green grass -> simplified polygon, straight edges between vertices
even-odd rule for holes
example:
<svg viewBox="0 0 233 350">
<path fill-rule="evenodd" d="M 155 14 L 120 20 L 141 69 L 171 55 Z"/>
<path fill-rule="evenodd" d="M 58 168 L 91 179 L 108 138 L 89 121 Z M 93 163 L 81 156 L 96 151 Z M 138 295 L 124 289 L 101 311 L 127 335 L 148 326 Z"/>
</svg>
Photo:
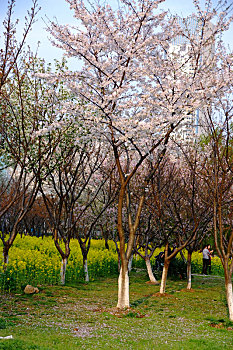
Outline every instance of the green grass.
<svg viewBox="0 0 233 350">
<path fill-rule="evenodd" d="M 147 277 L 144 271 L 130 273 L 130 291 L 131 309 L 120 312 L 115 308 L 117 301 L 117 277 L 103 279 L 86 284 L 82 283 L 74 285 L 40 287 L 40 293 L 32 295 L 16 294 L 2 294 L 0 304 L 1 311 L 0 326 L 0 336 L 13 335 L 14 340 L 0 340 L 0 349 L 9 350 L 57 350 L 90 349 L 159 349 L 210 350 L 233 349 L 233 326 L 228 320 L 223 279 L 211 277 L 195 276 L 192 291 L 186 291 L 186 281 L 178 281 L 168 280 L 166 296 L 158 296 L 159 286 L 154 286 L 146 283 Z"/>
</svg>

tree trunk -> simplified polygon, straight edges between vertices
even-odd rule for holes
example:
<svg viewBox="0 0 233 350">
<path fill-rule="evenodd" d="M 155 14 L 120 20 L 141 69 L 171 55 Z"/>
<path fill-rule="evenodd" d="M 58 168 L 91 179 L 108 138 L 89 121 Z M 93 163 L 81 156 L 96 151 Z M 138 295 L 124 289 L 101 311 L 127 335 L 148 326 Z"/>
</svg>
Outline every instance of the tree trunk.
<svg viewBox="0 0 233 350">
<path fill-rule="evenodd" d="M 151 283 L 158 284 L 159 284 L 154 275 L 152 269 L 150 259 L 149 257 L 146 257 L 145 262 L 146 260 L 146 265 L 149 278 Z"/>
<path fill-rule="evenodd" d="M 120 253 L 119 255 L 118 253 L 118 273 L 120 273 L 121 267 Z"/>
<path fill-rule="evenodd" d="M 65 285 L 65 281 L 66 271 L 68 259 L 67 257 L 63 258 L 62 257 L 61 268 L 60 274 L 61 278 L 61 284 L 64 285 Z"/>
<path fill-rule="evenodd" d="M 17 235 L 17 230 L 18 220 L 16 220 L 16 221 L 13 228 L 9 238 L 4 244 L 3 249 L 3 267 L 4 271 L 5 271 L 8 265 L 9 259 L 9 251 Z"/>
<path fill-rule="evenodd" d="M 182 249 L 180 252 L 180 255 L 185 264 L 187 263 L 187 261 L 184 255 Z"/>
<path fill-rule="evenodd" d="M 114 238 L 114 244 L 115 242 L 116 249 L 118 260 L 118 273 L 120 273 L 121 265 L 120 255 L 120 251 L 117 244 L 116 240 Z"/>
<path fill-rule="evenodd" d="M 165 292 L 167 278 L 169 265 L 170 263 L 170 261 L 165 261 L 164 264 L 162 276 L 160 288 L 160 294 L 164 294 Z"/>
<path fill-rule="evenodd" d="M 132 268 L 133 254 L 132 254 L 129 260 L 128 265 L 128 272 L 131 272 Z"/>
<path fill-rule="evenodd" d="M 128 270 L 127 268 L 123 269 L 125 270 L 124 272 L 122 267 L 121 267 L 119 276 L 118 281 L 118 299 L 117 308 L 121 309 L 128 308 L 129 308 L 129 281 Z"/>
<path fill-rule="evenodd" d="M 85 278 L 85 282 L 89 282 L 88 266 L 87 261 L 87 257 L 83 259 L 83 265 Z"/>
<path fill-rule="evenodd" d="M 187 281 L 188 281 L 187 285 L 187 289 L 190 290 L 191 288 L 191 260 L 192 252 L 190 251 L 188 251 L 187 266 Z"/>
<path fill-rule="evenodd" d="M 3 249 L 3 267 L 4 271 L 6 270 L 9 260 L 9 248 L 6 246 L 4 246 Z"/>
<path fill-rule="evenodd" d="M 229 316 L 230 321 L 233 321 L 233 297 L 232 286 L 232 282 L 230 278 L 227 283 L 226 281 L 226 294 L 227 302 L 228 306 Z"/>
</svg>

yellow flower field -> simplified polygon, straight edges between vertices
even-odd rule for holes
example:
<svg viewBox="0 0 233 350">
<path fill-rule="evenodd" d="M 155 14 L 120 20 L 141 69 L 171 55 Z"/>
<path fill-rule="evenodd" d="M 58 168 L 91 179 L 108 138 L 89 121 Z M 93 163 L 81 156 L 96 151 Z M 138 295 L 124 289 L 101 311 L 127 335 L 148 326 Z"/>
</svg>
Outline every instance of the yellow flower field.
<svg viewBox="0 0 233 350">
<path fill-rule="evenodd" d="M 27 236 L 22 237 L 18 236 L 9 252 L 9 262 L 5 274 L 1 266 L 0 275 L 0 288 L 4 290 L 18 290 L 26 284 L 56 284 L 60 283 L 60 278 L 61 258 L 55 247 L 51 237 L 40 238 Z M 90 251 L 88 255 L 88 268 L 91 281 L 97 277 L 109 275 L 117 272 L 117 254 L 115 251 L 115 244 L 109 241 L 109 251 L 105 250 L 104 241 L 100 240 L 92 240 Z M 82 254 L 78 242 L 74 240 L 70 243 L 71 251 L 67 266 L 66 279 L 67 282 L 74 282 L 83 280 Z M 2 242 L 0 248 L 2 251 Z"/>
<path fill-rule="evenodd" d="M 45 284 L 56 284 L 60 283 L 60 276 L 61 258 L 55 247 L 51 237 L 40 238 L 27 236 L 22 237 L 18 236 L 9 252 L 9 263 L 5 274 L 1 266 L 0 275 L 0 288 L 7 291 L 20 290 L 26 284 L 42 285 Z M 104 277 L 113 274 L 117 274 L 118 268 L 118 260 L 114 242 L 109 241 L 109 251 L 105 247 L 104 240 L 93 240 L 91 242 L 91 247 L 88 256 L 88 267 L 90 280 L 100 277 Z M 83 280 L 84 276 L 81 251 L 77 240 L 72 240 L 70 245 L 71 249 L 71 253 L 67 264 L 66 281 L 72 283 Z M 202 267 L 202 253 L 195 252 L 192 258 L 192 272 L 201 273 Z M 212 259 L 212 274 L 224 275 L 220 260 L 217 256 Z M 140 268 L 145 268 L 145 262 L 137 254 L 133 261 L 133 267 Z M 155 263 L 155 258 L 162 249 L 156 249 L 155 253 L 151 260 L 153 266 Z M 182 262 L 179 253 L 176 260 Z M 2 251 L 2 243 L 0 243 L 0 248 Z M 185 250 L 183 255 L 187 256 Z"/>
</svg>

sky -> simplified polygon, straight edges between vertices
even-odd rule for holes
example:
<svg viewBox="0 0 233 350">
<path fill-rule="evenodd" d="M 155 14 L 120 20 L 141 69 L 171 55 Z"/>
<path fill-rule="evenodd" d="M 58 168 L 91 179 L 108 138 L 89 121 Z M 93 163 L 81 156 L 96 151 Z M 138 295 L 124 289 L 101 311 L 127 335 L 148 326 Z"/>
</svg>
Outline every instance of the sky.
<svg viewBox="0 0 233 350">
<path fill-rule="evenodd" d="M 54 59 L 61 59 L 63 55 L 62 50 L 53 46 L 49 40 L 49 34 L 46 30 L 46 23 L 48 23 L 48 19 L 52 20 L 56 17 L 59 24 L 70 24 L 76 25 L 77 21 L 73 16 L 73 12 L 70 10 L 69 5 L 65 0 L 38 0 L 38 5 L 42 8 L 37 15 L 37 20 L 28 36 L 27 43 L 34 53 L 35 52 L 39 43 L 38 55 L 47 61 L 52 63 Z M 192 0 L 167 0 L 161 4 L 160 8 L 166 10 L 170 9 L 173 14 L 177 14 L 183 17 L 190 15 L 193 12 L 194 8 Z M 16 4 L 14 10 L 14 18 L 20 19 L 17 29 L 17 35 L 20 37 L 24 23 L 24 18 L 32 4 L 32 0 L 16 0 Z M 5 16 L 8 2 L 7 0 L 0 0 L 0 36 L 3 30 L 2 22 Z M 233 51 L 233 23 L 228 31 L 224 36 L 224 40 L 230 47 Z M 77 62 L 73 59 L 69 59 L 69 66 L 74 70 Z M 113 6 L 117 6 L 118 0 L 107 0 L 108 3 Z M 227 0 L 228 4 L 233 3 L 233 0 Z M 213 4 L 217 3 L 217 0 L 213 0 Z"/>
</svg>

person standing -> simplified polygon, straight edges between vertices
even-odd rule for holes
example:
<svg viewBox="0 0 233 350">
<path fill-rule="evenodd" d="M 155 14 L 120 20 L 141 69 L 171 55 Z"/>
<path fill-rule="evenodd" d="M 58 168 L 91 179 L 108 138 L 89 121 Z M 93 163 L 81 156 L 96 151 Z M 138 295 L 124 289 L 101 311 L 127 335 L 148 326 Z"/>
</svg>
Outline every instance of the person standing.
<svg viewBox="0 0 233 350">
<path fill-rule="evenodd" d="M 207 275 L 207 268 L 209 264 L 210 255 L 209 251 L 207 247 L 207 245 L 205 245 L 203 251 L 202 249 L 203 259 L 203 266 L 202 273 L 206 275 Z"/>
<path fill-rule="evenodd" d="M 211 260 L 213 252 L 213 250 L 211 250 L 211 246 L 210 243 L 207 247 L 207 248 L 209 251 L 209 257 L 208 264 L 209 270 L 209 274 L 211 274 Z"/>
</svg>

